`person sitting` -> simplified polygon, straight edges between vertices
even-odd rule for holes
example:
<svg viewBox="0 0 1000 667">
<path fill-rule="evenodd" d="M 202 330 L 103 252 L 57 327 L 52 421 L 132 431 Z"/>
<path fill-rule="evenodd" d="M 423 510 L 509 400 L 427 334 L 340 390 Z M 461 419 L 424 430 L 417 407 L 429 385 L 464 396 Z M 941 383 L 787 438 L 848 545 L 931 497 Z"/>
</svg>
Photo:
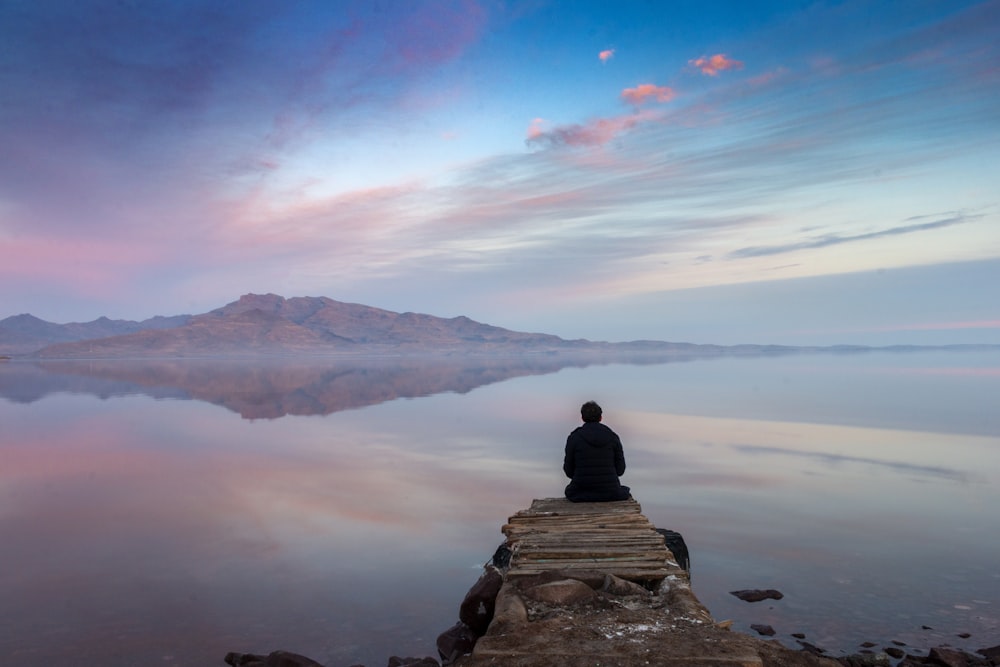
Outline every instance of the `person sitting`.
<svg viewBox="0 0 1000 667">
<path fill-rule="evenodd" d="M 619 436 L 611 429 L 602 423 L 602 409 L 595 401 L 588 401 L 581 406 L 582 425 L 573 430 L 567 438 L 563 468 L 565 473 L 571 480 L 565 489 L 565 497 L 573 502 L 601 502 L 627 500 L 630 496 L 630 488 L 620 484 L 619 477 L 626 471 L 623 449 Z"/>
</svg>

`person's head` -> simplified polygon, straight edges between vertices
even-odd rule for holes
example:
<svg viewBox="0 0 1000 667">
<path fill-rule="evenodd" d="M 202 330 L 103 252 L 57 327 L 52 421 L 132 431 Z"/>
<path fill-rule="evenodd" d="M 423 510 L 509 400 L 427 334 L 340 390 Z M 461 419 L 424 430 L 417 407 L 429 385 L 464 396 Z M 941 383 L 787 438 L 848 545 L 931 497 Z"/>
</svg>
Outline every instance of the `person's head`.
<svg viewBox="0 0 1000 667">
<path fill-rule="evenodd" d="M 581 406 L 581 417 L 584 422 L 600 422 L 602 418 L 602 409 L 595 401 L 588 401 Z"/>
</svg>

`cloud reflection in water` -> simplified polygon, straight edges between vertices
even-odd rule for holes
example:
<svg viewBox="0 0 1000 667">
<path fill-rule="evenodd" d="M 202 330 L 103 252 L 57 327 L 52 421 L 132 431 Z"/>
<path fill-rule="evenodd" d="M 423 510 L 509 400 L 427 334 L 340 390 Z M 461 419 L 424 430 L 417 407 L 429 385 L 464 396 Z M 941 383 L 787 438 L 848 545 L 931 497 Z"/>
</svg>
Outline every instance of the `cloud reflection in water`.
<svg viewBox="0 0 1000 667">
<path fill-rule="evenodd" d="M 954 407 L 942 393 L 931 407 L 921 402 L 938 375 L 890 372 L 870 382 L 893 391 L 859 398 L 863 410 L 832 400 L 828 392 L 856 379 L 839 359 L 823 372 L 820 356 L 807 359 L 723 360 L 686 364 L 573 367 L 542 375 L 522 374 L 464 389 L 394 400 L 383 385 L 366 391 L 385 400 L 319 415 L 249 420 L 205 400 L 158 400 L 146 394 L 42 391 L 30 402 L 0 401 L 0 534 L 0 622 L 15 630 L 0 641 L 0 657 L 42 662 L 71 654 L 102 664 L 215 662 L 228 650 L 294 649 L 331 664 L 382 663 L 390 653 L 428 653 L 437 633 L 455 622 L 458 602 L 501 537 L 499 525 L 533 498 L 562 493 L 561 449 L 582 398 L 604 402 L 606 419 L 623 437 L 629 466 L 626 477 L 653 523 L 683 532 L 692 550 L 695 590 L 717 617 L 773 624 L 783 639 L 798 630 L 832 648 L 894 637 L 918 645 L 920 625 L 974 632 L 973 642 L 999 627 L 990 610 L 1000 604 L 996 563 L 1000 434 L 962 433 L 944 419 L 977 408 L 970 391 L 956 391 Z M 775 608 L 747 607 L 727 593 L 745 587 L 777 587 L 787 595 Z M 904 397 L 918 414 L 913 429 L 886 427 L 879 409 L 901 422 Z M 947 380 L 996 389 L 996 375 L 947 376 Z M 829 424 L 815 411 L 796 419 L 801 404 L 838 407 Z M 928 413 L 936 418 L 936 430 L 920 429 Z M 978 427 L 988 431 L 991 417 L 985 414 Z"/>
</svg>

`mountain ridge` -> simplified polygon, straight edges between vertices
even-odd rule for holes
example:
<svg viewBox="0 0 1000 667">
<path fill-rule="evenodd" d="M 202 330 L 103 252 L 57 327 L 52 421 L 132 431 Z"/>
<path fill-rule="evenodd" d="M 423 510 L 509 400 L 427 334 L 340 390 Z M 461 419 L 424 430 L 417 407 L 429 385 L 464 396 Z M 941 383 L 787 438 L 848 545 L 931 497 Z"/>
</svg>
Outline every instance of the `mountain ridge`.
<svg viewBox="0 0 1000 667">
<path fill-rule="evenodd" d="M 446 318 L 411 312 L 398 313 L 366 305 L 337 301 L 328 297 L 283 297 L 276 294 L 249 294 L 220 307 L 198 315 L 159 316 L 142 321 L 99 319 L 84 323 L 54 324 L 25 313 L 0 320 L 0 352 L 44 358 L 117 357 L 322 353 L 409 352 L 541 350 L 606 344 L 564 339 L 548 334 L 519 332 L 475 321 L 465 316 Z"/>
<path fill-rule="evenodd" d="M 550 334 L 520 332 L 472 320 L 464 315 L 450 318 L 411 312 L 400 313 L 361 304 L 337 301 L 328 297 L 285 297 L 275 294 L 247 294 L 225 305 L 198 315 L 155 316 L 142 321 L 113 320 L 103 316 L 90 322 L 57 324 L 23 313 L 0 320 L 0 355 L 46 359 L 232 357 L 248 356 L 410 354 L 481 354 L 568 353 L 592 355 L 649 354 L 679 358 L 780 354 L 815 351 L 851 353 L 875 349 L 899 351 L 922 349 L 998 349 L 1000 345 L 898 345 L 875 348 L 863 345 L 802 346 L 744 344 L 727 346 L 651 340 L 637 340 L 617 343 L 563 338 Z"/>
</svg>

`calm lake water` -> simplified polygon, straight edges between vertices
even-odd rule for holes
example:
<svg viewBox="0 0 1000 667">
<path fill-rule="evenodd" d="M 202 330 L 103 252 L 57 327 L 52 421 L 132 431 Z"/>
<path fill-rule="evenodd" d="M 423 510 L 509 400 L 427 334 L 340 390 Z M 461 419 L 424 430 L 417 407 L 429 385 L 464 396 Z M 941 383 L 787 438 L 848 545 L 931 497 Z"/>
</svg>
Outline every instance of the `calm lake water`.
<svg viewBox="0 0 1000 667">
<path fill-rule="evenodd" d="M 435 637 L 458 620 L 458 605 L 503 537 L 499 529 L 508 516 L 539 498 L 562 494 L 562 448 L 583 400 L 596 399 L 624 443 L 628 468 L 624 479 L 654 525 L 682 532 L 691 552 L 693 588 L 715 617 L 748 632 L 751 623 L 771 624 L 782 642 L 798 649 L 793 632 L 835 656 L 856 652 L 863 641 L 904 641 L 913 652 L 944 643 L 971 650 L 1000 643 L 1000 352 L 967 351 L 731 358 L 665 363 L 570 364 L 557 358 L 448 361 L 389 359 L 251 363 L 163 362 L 0 363 L 0 665 L 222 665 L 225 653 L 292 649 L 334 667 L 358 663 L 381 667 L 391 655 L 436 655 Z M 744 588 L 779 588 L 785 599 L 751 604 L 728 594 Z"/>
</svg>

